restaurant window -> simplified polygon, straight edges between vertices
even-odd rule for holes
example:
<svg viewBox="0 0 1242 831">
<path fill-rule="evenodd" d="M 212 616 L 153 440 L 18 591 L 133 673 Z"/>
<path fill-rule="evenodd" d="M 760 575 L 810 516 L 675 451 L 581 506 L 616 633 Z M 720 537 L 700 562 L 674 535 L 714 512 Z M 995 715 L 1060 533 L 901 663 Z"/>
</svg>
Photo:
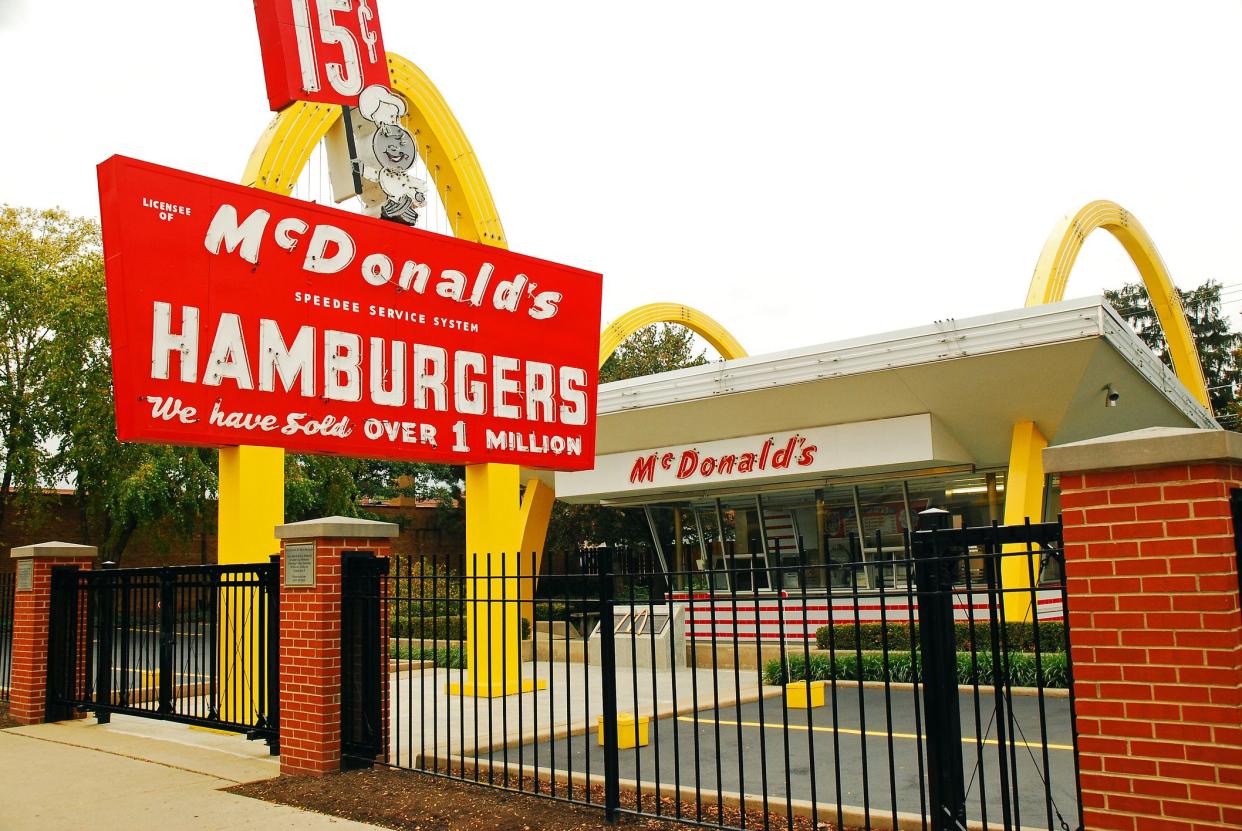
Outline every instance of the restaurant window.
<svg viewBox="0 0 1242 831">
<path fill-rule="evenodd" d="M 747 593 L 786 589 L 845 593 L 883 588 L 904 592 L 910 579 L 909 533 L 917 526 L 919 513 L 931 507 L 948 511 L 950 528 L 984 526 L 1003 519 L 1006 478 L 1004 469 L 950 472 L 931 476 L 887 479 L 694 499 L 639 508 L 650 517 L 656 559 L 667 566 L 673 591 L 704 590 Z M 981 588 L 986 584 L 982 551 L 974 551 L 967 559 L 969 571 L 962 571 L 959 581 Z M 1059 580 L 1057 558 L 1040 556 L 1040 580 Z M 1054 479 L 1049 486 L 1048 513 L 1059 509 Z"/>
</svg>

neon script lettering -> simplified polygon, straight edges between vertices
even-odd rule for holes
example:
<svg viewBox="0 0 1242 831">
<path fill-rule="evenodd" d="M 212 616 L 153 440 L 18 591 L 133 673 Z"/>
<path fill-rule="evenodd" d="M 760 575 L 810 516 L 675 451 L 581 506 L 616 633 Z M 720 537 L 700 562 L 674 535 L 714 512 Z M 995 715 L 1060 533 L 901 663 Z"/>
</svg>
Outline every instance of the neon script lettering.
<svg viewBox="0 0 1242 831">
<path fill-rule="evenodd" d="M 795 435 L 789 438 L 779 447 L 776 439 L 769 437 L 756 452 L 733 453 L 718 455 L 705 455 L 694 449 L 683 450 L 679 453 L 670 452 L 645 454 L 636 458 L 629 477 L 632 484 L 653 483 L 659 471 L 671 472 L 677 480 L 685 480 L 697 476 L 704 478 L 785 470 L 813 465 L 818 449 L 817 445 L 807 444 L 804 436 Z"/>
<path fill-rule="evenodd" d="M 457 269 L 443 269 L 433 278 L 431 267 L 412 259 L 394 258 L 383 252 L 374 252 L 362 257 L 358 270 L 362 279 L 371 286 L 395 285 L 399 290 L 433 296 L 481 308 L 489 299 L 494 309 L 514 313 L 525 306 L 527 315 L 536 320 L 550 319 L 557 314 L 563 294 L 555 291 L 536 291 L 537 286 L 521 273 L 493 283 L 494 265 L 485 261 L 473 276 Z M 350 267 L 360 257 L 355 241 L 345 230 L 329 224 L 318 224 L 312 229 L 309 223 L 296 217 L 281 218 L 275 223 L 270 237 L 266 236 L 273 215 L 260 208 L 241 221 L 235 206 L 226 203 L 219 206 L 207 230 L 204 245 L 212 255 L 235 254 L 252 265 L 258 265 L 262 248 L 269 241 L 286 252 L 292 252 L 306 240 L 302 270 L 318 274 L 337 274 Z"/>
</svg>

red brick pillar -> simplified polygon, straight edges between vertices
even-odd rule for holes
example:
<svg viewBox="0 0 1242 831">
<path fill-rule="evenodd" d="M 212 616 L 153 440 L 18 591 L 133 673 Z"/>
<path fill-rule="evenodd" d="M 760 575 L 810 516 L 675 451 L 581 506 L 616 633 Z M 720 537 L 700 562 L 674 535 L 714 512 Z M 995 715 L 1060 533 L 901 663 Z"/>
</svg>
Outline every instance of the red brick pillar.
<svg viewBox="0 0 1242 831">
<path fill-rule="evenodd" d="M 11 557 L 17 561 L 17 581 L 15 590 L 9 710 L 12 718 L 22 724 L 36 724 L 44 722 L 48 676 L 48 640 L 50 619 L 51 575 L 53 569 L 59 567 L 90 569 L 97 556 L 96 547 L 60 542 L 46 543 L 12 548 Z"/>
<path fill-rule="evenodd" d="M 1242 487 L 1242 435 L 1221 431 L 1159 428 L 1049 449 L 1044 454 L 1046 470 L 1061 473 L 1069 615 L 1086 829 L 1196 831 L 1242 828 L 1242 606 L 1239 595 L 1239 562 L 1230 507 L 1230 490 Z"/>
<path fill-rule="evenodd" d="M 286 774 L 319 775 L 341 770 L 341 626 L 342 560 L 349 552 L 369 552 L 386 559 L 390 554 L 391 539 L 400 533 L 397 524 L 341 517 L 331 517 L 277 526 L 275 536 L 281 540 L 280 575 L 280 644 L 279 721 L 281 772 Z M 387 662 L 387 632 L 381 632 L 381 661 Z M 384 672 L 381 682 L 388 683 Z"/>
</svg>

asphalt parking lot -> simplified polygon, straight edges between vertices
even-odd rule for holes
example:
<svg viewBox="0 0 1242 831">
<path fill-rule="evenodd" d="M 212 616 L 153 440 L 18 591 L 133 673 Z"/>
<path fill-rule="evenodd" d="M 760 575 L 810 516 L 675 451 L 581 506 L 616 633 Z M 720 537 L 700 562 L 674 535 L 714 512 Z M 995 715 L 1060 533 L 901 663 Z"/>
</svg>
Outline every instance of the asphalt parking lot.
<svg viewBox="0 0 1242 831">
<path fill-rule="evenodd" d="M 911 690 L 894 690 L 887 700 L 882 689 L 838 688 L 835 718 L 830 695 L 826 706 L 808 710 L 785 709 L 779 696 L 734 707 L 688 713 L 651 723 L 648 747 L 620 751 L 620 776 L 667 786 L 695 790 L 702 805 L 716 802 L 719 793 L 738 792 L 815 801 L 822 819 L 832 819 L 838 803 L 865 808 L 878 817 L 898 812 L 920 813 L 925 802 L 926 744 Z M 992 690 L 981 690 L 978 709 L 973 694 L 960 695 L 963 764 L 969 818 L 999 823 L 1007 806 L 1014 825 L 1061 828 L 1058 811 L 1072 827 L 1076 822 L 1076 794 L 1069 700 L 1046 697 L 1042 726 L 1037 697 L 1014 696 L 1012 719 L 1002 719 L 1006 740 L 1002 749 Z M 603 772 L 603 753 L 594 733 L 522 747 L 523 762 L 565 770 Z M 493 759 L 517 762 L 517 748 L 493 755 Z"/>
</svg>

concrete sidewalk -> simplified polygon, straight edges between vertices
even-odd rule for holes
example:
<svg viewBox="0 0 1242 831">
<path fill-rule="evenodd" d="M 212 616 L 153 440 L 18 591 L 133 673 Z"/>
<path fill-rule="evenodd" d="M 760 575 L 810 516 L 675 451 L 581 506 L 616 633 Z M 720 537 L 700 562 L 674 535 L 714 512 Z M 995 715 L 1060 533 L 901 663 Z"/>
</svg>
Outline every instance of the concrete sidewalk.
<svg viewBox="0 0 1242 831">
<path fill-rule="evenodd" d="M 240 737 L 193 730 L 184 726 L 116 716 L 111 725 L 97 725 L 91 720 L 0 730 L 0 780 L 6 784 L 0 823 L 5 831 L 50 831 L 84 827 L 141 831 L 176 831 L 180 829 L 296 829 L 344 831 L 374 831 L 372 826 L 222 792 L 221 787 L 278 776 L 278 763 L 260 742 L 247 742 Z"/>
</svg>

